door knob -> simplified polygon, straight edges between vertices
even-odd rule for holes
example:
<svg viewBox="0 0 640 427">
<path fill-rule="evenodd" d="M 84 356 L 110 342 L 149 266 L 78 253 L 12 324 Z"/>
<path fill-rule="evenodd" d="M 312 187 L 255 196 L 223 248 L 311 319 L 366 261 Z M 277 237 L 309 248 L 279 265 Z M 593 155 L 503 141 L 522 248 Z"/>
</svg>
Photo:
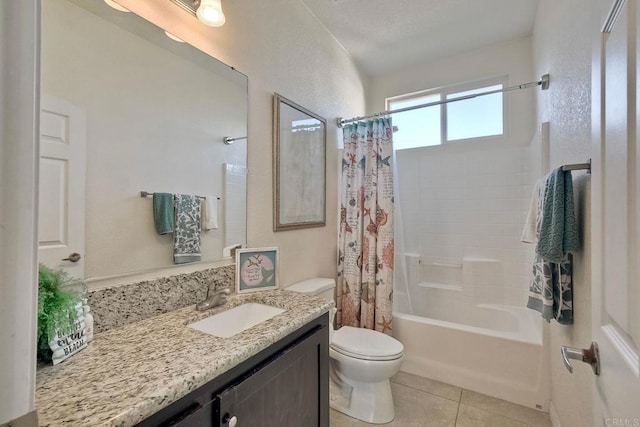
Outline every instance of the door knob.
<svg viewBox="0 0 640 427">
<path fill-rule="evenodd" d="M 565 367 L 572 373 L 573 372 L 573 368 L 571 364 L 570 359 L 578 360 L 590 364 L 595 375 L 600 375 L 600 359 L 598 346 L 596 342 L 592 342 L 590 347 L 587 349 L 580 349 L 564 346 L 561 347 L 561 351 Z"/>
<path fill-rule="evenodd" d="M 79 261 L 81 259 L 81 255 L 78 253 L 74 253 L 76 252 L 72 253 L 66 258 L 63 258 L 62 261 L 69 261 L 74 263 Z"/>
</svg>

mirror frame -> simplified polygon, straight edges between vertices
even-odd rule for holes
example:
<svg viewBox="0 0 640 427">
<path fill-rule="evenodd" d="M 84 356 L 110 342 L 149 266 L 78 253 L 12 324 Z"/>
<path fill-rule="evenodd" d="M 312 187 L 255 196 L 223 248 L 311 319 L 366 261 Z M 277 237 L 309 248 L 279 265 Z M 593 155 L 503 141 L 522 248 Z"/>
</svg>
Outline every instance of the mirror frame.
<svg viewBox="0 0 640 427">
<path fill-rule="evenodd" d="M 277 93 L 274 93 L 273 102 L 273 166 L 274 202 L 273 223 L 274 231 L 281 231 L 326 226 L 326 119 L 323 118 Z M 288 106 L 304 114 L 310 119 L 316 119 L 321 123 L 322 131 L 322 158 L 318 160 L 322 162 L 322 182 L 317 182 L 312 185 L 316 188 L 321 189 L 323 198 L 322 201 L 322 220 L 313 220 L 314 216 L 312 216 L 307 220 L 296 222 L 284 222 L 281 218 L 281 211 L 280 207 L 281 199 L 281 178 L 288 180 L 295 180 L 300 178 L 288 170 L 282 169 L 280 154 L 283 147 L 281 143 L 282 131 L 280 124 L 281 108 L 282 104 Z M 314 212 L 316 218 L 319 212 Z"/>
</svg>

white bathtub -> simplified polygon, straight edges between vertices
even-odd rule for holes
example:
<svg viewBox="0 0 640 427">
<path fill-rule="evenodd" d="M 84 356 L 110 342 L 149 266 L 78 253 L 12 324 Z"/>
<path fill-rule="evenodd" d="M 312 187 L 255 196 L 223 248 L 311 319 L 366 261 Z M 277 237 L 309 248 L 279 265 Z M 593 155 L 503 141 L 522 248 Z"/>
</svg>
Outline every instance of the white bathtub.
<svg viewBox="0 0 640 427">
<path fill-rule="evenodd" d="M 548 411 L 549 393 L 549 380 L 545 374 L 548 370 L 548 356 L 543 351 L 542 322 L 539 314 L 526 308 L 489 304 L 481 304 L 466 308 L 463 318 L 455 319 L 439 320 L 394 312 L 393 336 L 402 342 L 405 348 L 405 359 L 401 370 L 434 379 L 532 408 Z"/>
</svg>

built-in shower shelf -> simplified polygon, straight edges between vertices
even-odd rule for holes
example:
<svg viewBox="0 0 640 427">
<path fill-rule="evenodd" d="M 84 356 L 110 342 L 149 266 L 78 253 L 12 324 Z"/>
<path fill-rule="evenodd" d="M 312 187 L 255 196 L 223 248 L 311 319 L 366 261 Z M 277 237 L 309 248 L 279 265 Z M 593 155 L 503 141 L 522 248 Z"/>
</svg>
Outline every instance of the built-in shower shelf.
<svg viewBox="0 0 640 427">
<path fill-rule="evenodd" d="M 417 284 L 420 287 L 425 288 L 440 289 L 454 291 L 463 291 L 463 286 L 461 285 L 454 285 L 437 283 L 427 282 L 421 282 Z"/>
</svg>

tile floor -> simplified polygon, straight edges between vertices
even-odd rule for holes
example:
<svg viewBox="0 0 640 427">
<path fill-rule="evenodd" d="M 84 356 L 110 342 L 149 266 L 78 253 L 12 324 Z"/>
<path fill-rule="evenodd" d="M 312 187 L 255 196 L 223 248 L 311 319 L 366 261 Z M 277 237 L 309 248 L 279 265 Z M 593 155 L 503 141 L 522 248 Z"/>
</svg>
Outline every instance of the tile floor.
<svg viewBox="0 0 640 427">
<path fill-rule="evenodd" d="M 384 426 L 421 427 L 439 426 L 462 427 L 550 427 L 551 423 L 548 414 L 498 399 L 426 378 L 406 373 L 402 371 L 392 378 L 392 390 L 396 411 L 395 420 Z M 331 427 L 363 427 L 373 425 L 350 418 L 339 412 L 331 409 L 330 420 Z"/>
</svg>

